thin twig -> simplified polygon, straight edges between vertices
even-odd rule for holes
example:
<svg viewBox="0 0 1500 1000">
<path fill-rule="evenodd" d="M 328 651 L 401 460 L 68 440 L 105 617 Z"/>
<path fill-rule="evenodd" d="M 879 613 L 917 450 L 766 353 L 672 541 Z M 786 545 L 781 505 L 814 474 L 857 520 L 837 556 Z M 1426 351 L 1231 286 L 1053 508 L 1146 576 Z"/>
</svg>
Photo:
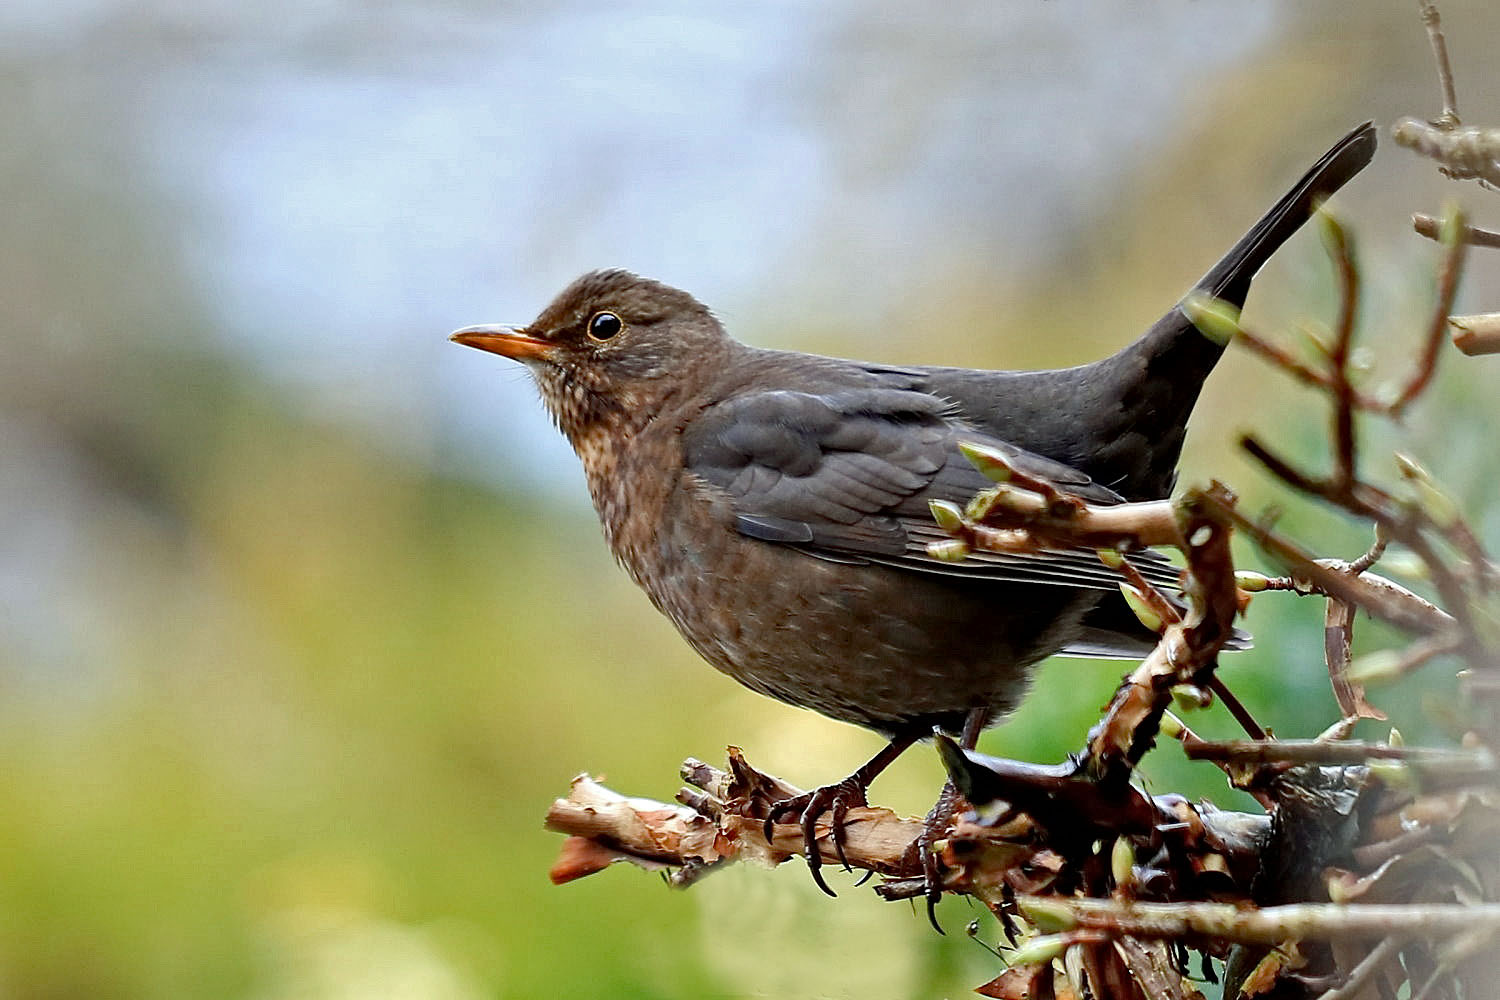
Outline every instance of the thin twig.
<svg viewBox="0 0 1500 1000">
<path fill-rule="evenodd" d="M 1359 289 L 1358 271 L 1354 263 L 1347 236 L 1343 228 L 1331 214 L 1323 213 L 1321 218 L 1325 240 L 1338 277 L 1340 306 L 1332 343 L 1328 351 L 1328 369 L 1333 405 L 1333 435 L 1335 462 L 1333 481 L 1339 488 L 1346 488 L 1356 480 L 1356 441 L 1354 417 L 1355 391 L 1349 377 L 1348 365 L 1356 320 Z"/>
<path fill-rule="evenodd" d="M 1209 689 L 1219 698 L 1231 715 L 1251 739 L 1264 740 L 1268 738 L 1268 733 L 1254 718 L 1249 711 L 1227 686 L 1216 672 L 1209 680 Z"/>
<path fill-rule="evenodd" d="M 1269 764 L 1274 763 L 1354 766 L 1374 760 L 1396 760 L 1431 770 L 1486 771 L 1496 768 L 1495 756 L 1486 750 L 1455 750 L 1346 741 L 1336 742 L 1311 740 L 1260 741 L 1206 741 L 1184 746 L 1186 755 L 1192 759 L 1220 761 L 1242 764 Z"/>
<path fill-rule="evenodd" d="M 1330 597 L 1326 602 L 1325 621 L 1325 659 L 1333 692 L 1343 718 L 1368 718 L 1382 721 L 1388 717 L 1365 699 L 1363 686 L 1352 681 L 1348 674 L 1351 658 L 1351 649 L 1355 607 L 1351 602 Z"/>
<path fill-rule="evenodd" d="M 1406 647 L 1392 658 L 1375 669 L 1365 660 L 1360 661 L 1363 667 L 1359 672 L 1362 680 L 1372 683 L 1376 681 L 1389 682 L 1409 674 L 1439 656 L 1455 652 L 1462 646 L 1462 638 L 1456 630 L 1422 637 Z"/>
<path fill-rule="evenodd" d="M 1241 445 L 1271 472 L 1299 491 L 1320 498 L 1359 517 L 1374 521 L 1385 529 L 1391 538 L 1410 548 L 1425 566 L 1448 612 L 1441 614 L 1456 623 L 1463 640 L 1461 648 L 1466 659 L 1475 667 L 1488 663 L 1489 657 L 1475 630 L 1472 610 L 1464 582 L 1449 564 L 1441 558 L 1424 532 L 1427 527 L 1437 530 L 1430 516 L 1422 509 L 1398 504 L 1388 493 L 1368 483 L 1358 482 L 1345 489 L 1338 489 L 1334 484 L 1304 474 L 1251 437 L 1241 438 Z M 1293 569 L 1316 580 L 1321 575 L 1321 584 L 1331 592 L 1355 602 L 1375 614 L 1381 613 L 1376 606 L 1353 595 L 1354 591 L 1342 581 L 1333 582 L 1331 574 L 1314 574 L 1305 564 Z M 1437 622 L 1431 619 L 1424 625 L 1406 617 L 1406 622 L 1392 619 L 1394 623 L 1424 634 L 1435 631 Z M 1272 543 L 1272 535 L 1267 531 L 1257 537 L 1264 548 Z M 1297 551 L 1284 540 L 1276 540 L 1282 553 Z M 1390 610 L 1393 606 L 1382 601 L 1380 607 Z"/>
<path fill-rule="evenodd" d="M 1454 180 L 1476 180 L 1483 186 L 1491 188 L 1500 187 L 1500 129 L 1473 127 L 1442 128 L 1409 116 L 1398 120 L 1392 127 L 1392 137 L 1397 144 L 1436 161 L 1442 174 Z"/>
<path fill-rule="evenodd" d="M 1438 277 L 1438 294 L 1429 322 L 1428 331 L 1416 370 L 1403 390 L 1388 407 L 1388 412 L 1399 420 L 1408 405 L 1424 391 L 1434 374 L 1439 350 L 1448 330 L 1448 323 L 1468 244 L 1456 238 L 1447 248 L 1439 266 Z M 1461 232 L 1465 225 L 1462 213 L 1455 208 L 1443 224 L 1451 232 Z"/>
<path fill-rule="evenodd" d="M 1192 579 L 1193 608 L 1184 621 L 1167 625 L 1160 642 L 1118 688 L 1101 722 L 1092 730 L 1079 766 L 1104 788 L 1114 788 L 1126 781 L 1137 763 L 1152 745 L 1163 713 L 1170 703 L 1172 687 L 1183 683 L 1205 687 L 1212 676 L 1218 650 L 1233 633 L 1233 620 L 1238 611 L 1238 595 L 1229 548 L 1230 528 L 1221 511 L 1232 509 L 1234 498 L 1228 490 L 1217 484 L 1210 489 L 1189 491 L 1178 503 L 1182 537 Z"/>
<path fill-rule="evenodd" d="M 1292 377 L 1307 385 L 1327 390 L 1332 389 L 1332 380 L 1328 374 L 1309 367 L 1272 342 L 1248 329 L 1240 328 L 1236 333 L 1235 342 L 1242 344 Z M 1352 399 L 1360 409 L 1377 412 L 1382 411 L 1386 404 L 1371 396 L 1354 388 L 1352 392 Z"/>
<path fill-rule="evenodd" d="M 1350 601 L 1376 617 L 1418 634 L 1427 634 L 1452 628 L 1453 618 L 1438 608 L 1408 591 L 1382 579 L 1385 586 L 1374 585 L 1370 574 L 1352 577 L 1315 559 L 1296 544 L 1275 532 L 1267 525 L 1253 521 L 1231 508 L 1225 508 L 1224 515 L 1236 526 L 1249 533 L 1263 550 L 1289 567 L 1297 581 L 1307 581 L 1296 589 L 1300 591 L 1338 597 Z"/>
<path fill-rule="evenodd" d="M 1324 992 L 1317 1000 L 1358 1000 L 1374 975 L 1395 956 L 1400 944 L 1396 937 L 1386 937 L 1355 966 L 1341 984 Z"/>
<path fill-rule="evenodd" d="M 1381 526 L 1377 523 L 1374 529 L 1375 538 L 1367 551 L 1348 564 L 1348 571 L 1354 575 L 1359 575 L 1364 573 L 1372 567 L 1384 554 L 1388 546 L 1388 538 Z"/>
<path fill-rule="evenodd" d="M 1500 313 L 1489 313 L 1464 316 L 1453 316 L 1449 317 L 1453 343 L 1463 353 L 1470 356 L 1476 356 L 1500 353 Z"/>
<path fill-rule="evenodd" d="M 1459 240 L 1474 246 L 1492 248 L 1500 248 L 1500 233 L 1486 229 L 1465 225 L 1460 230 Z M 1412 220 L 1415 231 L 1422 236 L 1435 240 L 1441 239 L 1441 222 L 1437 217 L 1420 213 L 1413 213 Z"/>
<path fill-rule="evenodd" d="M 1148 938 L 1209 938 L 1247 944 L 1275 945 L 1294 940 L 1353 941 L 1392 937 L 1404 940 L 1441 938 L 1473 929 L 1500 928 L 1500 904 L 1295 904 L 1249 909 L 1231 904 L 1207 903 L 1154 903 L 1099 899 L 1017 896 L 1017 904 L 1027 918 L 1048 925 Z"/>
<path fill-rule="evenodd" d="M 1419 0 L 1421 16 L 1432 47 L 1442 93 L 1443 111 L 1432 123 L 1440 128 L 1449 129 L 1459 125 L 1460 121 L 1456 105 L 1456 92 L 1438 9 L 1434 0 Z"/>
</svg>

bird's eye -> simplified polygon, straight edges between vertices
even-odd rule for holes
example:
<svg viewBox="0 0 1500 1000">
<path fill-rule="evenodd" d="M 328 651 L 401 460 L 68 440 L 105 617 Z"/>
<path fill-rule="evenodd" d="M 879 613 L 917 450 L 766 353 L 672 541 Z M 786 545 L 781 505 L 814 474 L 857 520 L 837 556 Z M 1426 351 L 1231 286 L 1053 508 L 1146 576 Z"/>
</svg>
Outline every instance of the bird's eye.
<svg viewBox="0 0 1500 1000">
<path fill-rule="evenodd" d="M 606 341 L 618 335 L 622 330 L 624 325 L 622 321 L 615 313 L 603 311 L 595 314 L 590 320 L 587 329 L 588 336 L 595 341 Z"/>
</svg>

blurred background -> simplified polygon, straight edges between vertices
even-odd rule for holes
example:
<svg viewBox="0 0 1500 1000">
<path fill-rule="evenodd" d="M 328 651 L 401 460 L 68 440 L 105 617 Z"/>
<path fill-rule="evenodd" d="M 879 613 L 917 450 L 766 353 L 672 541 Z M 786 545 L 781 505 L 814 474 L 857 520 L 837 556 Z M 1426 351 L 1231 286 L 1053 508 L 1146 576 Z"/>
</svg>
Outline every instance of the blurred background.
<svg viewBox="0 0 1500 1000">
<path fill-rule="evenodd" d="M 1441 109 L 1428 44 L 1413 3 L 923 3 L 882 0 L 724 4 L 633 2 L 13 0 L 0 6 L 0 967 L 0 998 L 962 996 L 1001 967 L 963 928 L 981 913 L 947 900 L 940 939 L 912 907 L 879 903 L 867 888 L 824 899 L 799 869 L 727 871 L 682 894 L 631 868 L 554 889 L 545 874 L 561 839 L 540 828 L 545 807 L 584 769 L 631 793 L 670 798 L 683 756 L 719 760 L 725 743 L 803 786 L 842 776 L 880 744 L 873 735 L 753 696 L 701 664 L 608 558 L 575 463 L 518 368 L 446 342 L 460 324 L 529 320 L 566 281 L 595 266 L 625 266 L 694 291 L 748 342 L 873 359 L 1003 367 L 1073 365 L 1117 349 L 1166 308 L 1324 148 L 1356 122 Z M 1379 379 L 1403 372 L 1430 301 L 1435 246 L 1410 234 L 1408 215 L 1459 197 L 1493 226 L 1500 202 L 1474 185 L 1456 185 L 1390 142 L 1336 205 L 1355 231 L 1365 279 L 1363 335 Z M 1188 442 L 1183 481 L 1229 480 L 1256 510 L 1279 495 L 1233 448 L 1234 431 L 1252 425 L 1310 465 L 1322 459 L 1323 406 L 1237 353 L 1211 379 Z M 1424 456 L 1496 540 L 1493 362 L 1450 357 L 1403 429 L 1371 429 L 1370 470 L 1389 478 L 1393 446 Z M 1280 735 L 1310 736 L 1336 718 L 1320 659 L 1321 606 L 1270 595 L 1251 610 L 1259 648 L 1226 662 L 1227 680 Z M 1054 661 L 1019 717 L 985 737 L 985 750 L 1052 762 L 1076 747 L 1120 676 L 1120 664 Z M 1297 238 L 1260 277 L 1246 320 L 1280 333 L 1330 318 L 1330 272 L 1315 234 Z M 1442 3 L 1465 121 L 1500 103 L 1492 62 L 1500 8 L 1487 0 Z M 1436 671 L 1384 703 L 1407 734 L 1443 738 L 1452 712 Z M 920 815 L 942 780 L 934 754 L 917 750 L 875 786 L 875 800 Z M 1285 525 L 1327 555 L 1354 556 L 1368 539 L 1325 512 L 1284 495 Z M 1147 759 L 1152 786 L 1249 805 L 1167 746 Z M 1477 254 L 1460 309 L 1500 306 L 1500 261 Z M 1194 721 L 1206 733 L 1233 732 L 1216 709 Z"/>
</svg>

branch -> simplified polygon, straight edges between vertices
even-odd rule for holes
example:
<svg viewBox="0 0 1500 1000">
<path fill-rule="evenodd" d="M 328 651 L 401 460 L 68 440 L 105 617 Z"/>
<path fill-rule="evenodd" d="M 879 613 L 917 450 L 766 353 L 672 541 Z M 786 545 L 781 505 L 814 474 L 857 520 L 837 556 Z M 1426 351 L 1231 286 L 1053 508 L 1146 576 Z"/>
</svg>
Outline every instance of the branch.
<svg viewBox="0 0 1500 1000">
<path fill-rule="evenodd" d="M 1396 905 L 1292 904 L 1254 909 L 1218 903 L 1170 904 L 1093 899 L 1060 899 L 1056 897 L 1018 897 L 1015 905 L 1034 923 L 1054 931 L 1090 930 L 1149 939 L 1211 938 L 1245 944 L 1276 945 L 1299 940 L 1340 941 L 1367 941 L 1393 937 L 1401 940 L 1434 939 L 1469 931 L 1500 932 L 1500 904 L 1408 904 Z"/>
<path fill-rule="evenodd" d="M 1421 15 L 1429 37 L 1438 74 L 1443 104 L 1443 110 L 1435 123 L 1441 127 L 1450 128 L 1460 124 L 1456 103 L 1456 95 L 1453 77 L 1440 20 L 1440 15 L 1434 0 L 1419 0 Z"/>
<path fill-rule="evenodd" d="M 799 793 L 793 786 L 749 768 L 738 748 L 730 747 L 730 770 L 722 771 L 691 759 L 684 763 L 683 774 L 693 786 L 678 795 L 692 805 L 676 805 L 622 795 L 583 775 L 574 778 L 567 797 L 554 801 L 546 816 L 546 828 L 570 836 L 551 872 L 552 882 L 560 884 L 596 873 L 616 861 L 628 861 L 652 871 L 668 867 L 682 869 L 672 877 L 673 885 L 685 886 L 716 866 L 745 859 L 775 866 L 805 850 L 799 826 L 777 825 L 773 841 L 766 842 L 762 820 L 771 801 Z M 881 874 L 912 875 L 919 871 L 906 857 L 909 846 L 923 829 L 920 821 L 904 818 L 885 808 L 853 807 L 845 819 L 845 853 L 852 866 Z M 826 856 L 834 856 L 827 816 L 818 825 L 820 845 Z"/>
<path fill-rule="evenodd" d="M 1490 248 L 1500 248 L 1500 233 L 1472 226 L 1466 224 L 1460 229 L 1458 238 L 1469 245 Z M 1433 240 L 1441 240 L 1442 224 L 1437 217 L 1421 213 L 1414 213 L 1412 217 L 1413 227 L 1418 234 Z"/>
<path fill-rule="evenodd" d="M 1403 761 L 1428 772 L 1455 771 L 1493 781 L 1500 780 L 1494 756 L 1487 750 L 1452 750 L 1344 741 L 1184 741 L 1184 752 L 1191 759 L 1221 761 L 1240 764 L 1259 764 L 1274 763 L 1354 766 L 1376 760 Z"/>
<path fill-rule="evenodd" d="M 1465 316 L 1453 316 L 1449 318 L 1453 342 L 1460 351 L 1469 356 L 1476 356 L 1500 353 L 1500 312 Z"/>
</svg>

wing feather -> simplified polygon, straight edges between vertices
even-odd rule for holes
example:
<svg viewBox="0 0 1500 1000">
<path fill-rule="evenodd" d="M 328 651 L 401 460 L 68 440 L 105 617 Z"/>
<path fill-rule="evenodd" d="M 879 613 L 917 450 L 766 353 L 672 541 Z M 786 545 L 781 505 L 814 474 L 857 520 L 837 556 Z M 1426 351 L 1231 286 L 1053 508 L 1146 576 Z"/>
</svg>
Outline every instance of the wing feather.
<svg viewBox="0 0 1500 1000">
<path fill-rule="evenodd" d="M 763 541 L 794 545 L 813 555 L 836 560 L 876 562 L 912 572 L 1115 591 L 1121 578 L 1102 564 L 1092 552 L 1054 550 L 1020 553 L 979 553 L 954 564 L 929 557 L 927 543 L 947 537 L 931 519 L 927 506 L 932 498 L 962 503 L 991 484 L 958 453 L 958 442 L 970 439 L 1002 450 L 1017 469 L 1094 503 L 1117 503 L 1121 498 L 1074 468 L 990 438 L 961 422 L 944 399 L 913 389 L 873 387 L 822 394 L 781 390 L 735 396 L 705 411 L 684 433 L 685 461 L 690 472 L 729 495 L 740 533 Z M 1151 582 L 1176 589 L 1178 571 L 1158 555 L 1146 553 L 1131 558 Z"/>
</svg>

